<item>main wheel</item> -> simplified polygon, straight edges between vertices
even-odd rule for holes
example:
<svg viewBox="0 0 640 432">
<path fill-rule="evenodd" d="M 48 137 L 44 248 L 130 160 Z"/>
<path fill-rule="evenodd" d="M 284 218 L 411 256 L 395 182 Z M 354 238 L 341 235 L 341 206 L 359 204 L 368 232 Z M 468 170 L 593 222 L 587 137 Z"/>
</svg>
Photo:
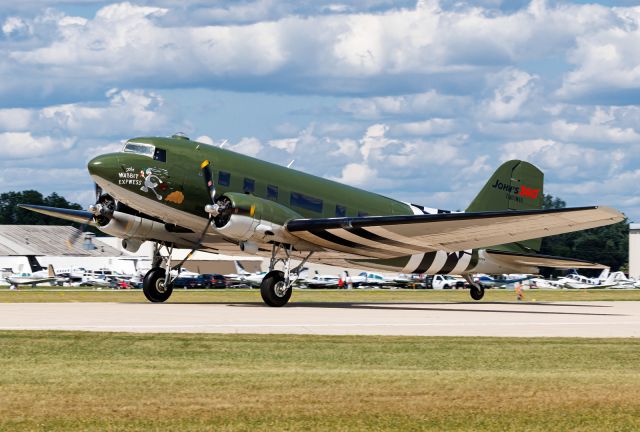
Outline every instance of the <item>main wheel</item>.
<svg viewBox="0 0 640 432">
<path fill-rule="evenodd" d="M 484 294 L 484 288 L 480 287 L 480 288 L 473 286 L 471 286 L 470 290 L 470 294 L 473 300 L 480 300 L 483 298 Z"/>
<path fill-rule="evenodd" d="M 281 307 L 288 303 L 292 293 L 292 288 L 286 286 L 283 272 L 274 270 L 266 274 L 261 283 L 261 295 L 263 300 L 268 306 L 275 307 Z"/>
<path fill-rule="evenodd" d="M 143 293 L 148 300 L 152 302 L 164 302 L 171 296 L 173 288 L 172 285 L 165 286 L 165 276 L 166 274 L 164 269 L 158 267 L 154 267 L 146 274 L 143 280 Z"/>
</svg>

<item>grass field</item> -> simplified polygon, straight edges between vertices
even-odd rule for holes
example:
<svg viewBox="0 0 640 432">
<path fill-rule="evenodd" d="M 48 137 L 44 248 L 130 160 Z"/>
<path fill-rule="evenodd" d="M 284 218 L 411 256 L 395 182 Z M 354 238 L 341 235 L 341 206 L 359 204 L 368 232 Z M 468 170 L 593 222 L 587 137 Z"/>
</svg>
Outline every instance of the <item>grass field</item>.
<svg viewBox="0 0 640 432">
<path fill-rule="evenodd" d="M 0 430 L 119 430 L 205 430 L 228 431 L 367 430 L 538 431 L 557 430 L 596 431 L 633 431 L 640 430 L 640 340 L 461 338 L 358 337 L 218 335 L 143 335 L 63 332 L 0 332 Z"/>
<path fill-rule="evenodd" d="M 471 301 L 468 290 L 361 290 L 295 290 L 291 302 L 396 302 Z M 17 291 L 10 291 L 6 288 L 0 290 L 0 303 L 15 302 L 146 302 L 141 290 L 101 290 L 71 289 L 61 290 L 49 288 L 22 288 Z M 614 290 L 599 289 L 595 290 L 533 290 L 525 291 L 525 301 L 640 301 L 640 290 Z M 238 302 L 262 302 L 258 289 L 228 289 L 226 290 L 176 290 L 168 302 L 217 302 L 221 303 Z M 494 289 L 487 290 L 483 301 L 515 301 L 515 292 L 508 290 Z"/>
</svg>

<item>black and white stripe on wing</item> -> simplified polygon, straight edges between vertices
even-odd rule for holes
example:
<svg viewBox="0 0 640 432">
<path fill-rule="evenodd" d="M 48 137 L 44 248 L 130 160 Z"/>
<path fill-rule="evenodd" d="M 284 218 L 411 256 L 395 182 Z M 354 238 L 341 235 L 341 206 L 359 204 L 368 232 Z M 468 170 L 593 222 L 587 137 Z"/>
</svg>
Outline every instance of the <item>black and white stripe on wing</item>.
<svg viewBox="0 0 640 432">
<path fill-rule="evenodd" d="M 336 231 L 343 231 L 341 230 L 332 230 L 332 232 L 322 229 L 318 230 L 311 230 L 300 236 L 312 242 L 323 245 L 324 247 L 356 254 L 359 252 L 363 255 L 367 256 L 382 257 L 387 257 L 398 256 L 399 254 L 380 248 L 374 247 L 353 241 L 336 234 Z M 312 236 L 316 239 L 307 237 L 307 236 Z"/>
<path fill-rule="evenodd" d="M 368 229 L 357 227 L 346 227 L 342 228 L 318 229 L 298 233 L 299 236 L 313 242 L 316 242 L 328 248 L 355 253 L 359 251 L 365 255 L 369 256 L 384 257 L 390 257 L 407 255 L 418 252 L 423 252 L 424 248 L 416 245 L 382 236 L 372 232 Z"/>
</svg>

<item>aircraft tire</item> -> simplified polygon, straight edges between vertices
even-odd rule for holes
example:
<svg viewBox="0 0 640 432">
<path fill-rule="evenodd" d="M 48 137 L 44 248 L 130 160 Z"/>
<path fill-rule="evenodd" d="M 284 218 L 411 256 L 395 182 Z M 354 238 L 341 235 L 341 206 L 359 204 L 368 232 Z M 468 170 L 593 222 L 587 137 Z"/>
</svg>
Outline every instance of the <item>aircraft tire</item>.
<svg viewBox="0 0 640 432">
<path fill-rule="evenodd" d="M 484 296 L 484 288 L 480 287 L 480 288 L 473 286 L 471 286 L 470 290 L 470 294 L 473 300 L 481 300 Z"/>
<path fill-rule="evenodd" d="M 290 287 L 284 291 L 284 272 L 275 270 L 266 274 L 261 283 L 261 296 L 266 305 L 273 307 L 280 307 L 287 304 L 292 294 L 292 288 Z"/>
<path fill-rule="evenodd" d="M 165 275 L 165 270 L 159 267 L 154 267 L 145 276 L 143 280 L 143 292 L 146 298 L 151 302 L 157 303 L 166 301 L 171 296 L 173 289 L 172 285 L 165 287 L 164 283 Z"/>
</svg>

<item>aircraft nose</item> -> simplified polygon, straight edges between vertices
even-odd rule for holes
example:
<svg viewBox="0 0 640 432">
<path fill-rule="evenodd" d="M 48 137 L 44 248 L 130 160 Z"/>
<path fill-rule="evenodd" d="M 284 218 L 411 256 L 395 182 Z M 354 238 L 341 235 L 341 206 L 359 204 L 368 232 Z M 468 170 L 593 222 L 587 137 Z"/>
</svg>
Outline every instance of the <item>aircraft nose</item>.
<svg viewBox="0 0 640 432">
<path fill-rule="evenodd" d="M 119 170 L 119 163 L 118 159 L 117 154 L 105 154 L 96 157 L 90 160 L 88 164 L 88 170 L 92 177 L 98 177 L 108 179 L 113 178 L 115 175 L 116 177 Z"/>
</svg>

